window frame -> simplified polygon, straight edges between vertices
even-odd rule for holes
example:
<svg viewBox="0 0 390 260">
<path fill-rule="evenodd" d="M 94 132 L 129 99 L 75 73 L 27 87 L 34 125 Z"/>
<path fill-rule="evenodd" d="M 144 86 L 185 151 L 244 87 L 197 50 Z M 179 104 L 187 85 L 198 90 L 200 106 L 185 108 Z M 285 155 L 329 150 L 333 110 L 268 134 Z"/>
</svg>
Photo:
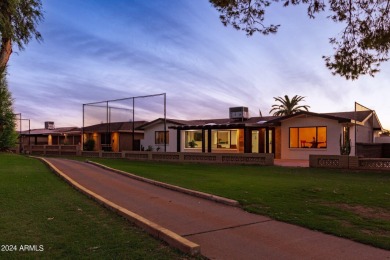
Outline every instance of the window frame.
<svg viewBox="0 0 390 260">
<path fill-rule="evenodd" d="M 213 135 L 214 140 L 213 143 L 214 149 L 237 149 L 238 144 L 238 140 L 237 139 L 239 135 L 239 129 L 217 129 L 213 130 L 216 135 L 215 136 Z M 219 141 L 220 137 L 220 132 L 227 132 L 228 134 L 228 136 L 227 143 L 222 143 Z M 233 135 L 233 131 L 235 134 L 235 143 L 233 144 L 232 140 L 234 140 Z M 230 147 L 223 147 L 223 145 L 227 145 Z"/>
<path fill-rule="evenodd" d="M 328 133 L 327 126 L 304 126 L 300 127 L 289 127 L 289 140 L 288 147 L 292 149 L 308 149 L 306 148 L 315 149 L 326 149 L 328 146 Z M 324 147 L 318 147 L 314 148 L 308 147 L 300 147 L 300 132 L 299 130 L 303 128 L 315 128 L 315 139 L 318 143 L 318 129 L 321 128 L 325 128 L 325 136 L 326 138 Z M 291 129 L 297 129 L 297 138 L 296 143 L 299 145 L 296 147 L 291 147 Z"/>
<path fill-rule="evenodd" d="M 160 145 L 169 144 L 169 131 L 160 131 L 155 131 L 155 145 Z M 165 132 L 165 144 L 164 141 L 164 132 Z"/>
<path fill-rule="evenodd" d="M 198 129 L 194 130 L 190 129 L 192 130 L 184 130 L 184 148 L 187 149 L 197 149 L 202 148 L 202 143 L 203 143 L 202 139 L 203 135 L 203 131 Z M 196 145 L 195 147 L 190 147 L 189 143 L 193 141 L 195 141 Z M 192 138 L 188 138 L 189 133 L 193 133 L 193 134 Z M 189 140 L 190 139 L 192 140 Z"/>
</svg>

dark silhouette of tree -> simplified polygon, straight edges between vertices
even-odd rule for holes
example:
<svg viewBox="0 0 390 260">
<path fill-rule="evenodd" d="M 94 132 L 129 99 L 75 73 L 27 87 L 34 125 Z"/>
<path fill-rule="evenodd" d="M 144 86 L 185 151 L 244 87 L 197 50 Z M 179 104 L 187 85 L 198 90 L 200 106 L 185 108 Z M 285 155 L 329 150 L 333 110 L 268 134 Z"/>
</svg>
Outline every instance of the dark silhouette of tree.
<svg viewBox="0 0 390 260">
<path fill-rule="evenodd" d="M 13 45 L 17 46 L 19 50 L 23 50 L 33 37 L 38 41 L 42 40 L 42 36 L 36 29 L 36 27 L 43 18 L 41 0 L 0 0 L 0 36 L 1 40 L 0 45 L 0 151 L 6 151 L 13 147 L 16 143 L 17 138 L 17 134 L 15 130 L 15 116 L 12 105 L 13 101 L 10 92 L 9 92 L 6 78 L 7 74 L 6 67 L 13 50 Z"/>
<path fill-rule="evenodd" d="M 290 115 L 304 110 L 309 111 L 308 108 L 311 106 L 305 105 L 299 105 L 299 102 L 304 101 L 304 97 L 296 95 L 290 100 L 290 99 L 287 94 L 286 96 L 285 94 L 284 98 L 280 97 L 274 97 L 275 101 L 279 102 L 281 104 L 276 104 L 272 105 L 272 108 L 269 113 L 273 112 L 273 116 L 281 116 Z"/>
<path fill-rule="evenodd" d="M 389 59 L 390 39 L 390 0 L 280 0 L 209 0 L 220 13 L 220 19 L 225 26 L 232 25 L 235 29 L 245 31 L 248 36 L 258 33 L 265 35 L 277 32 L 280 25 L 270 24 L 265 24 L 265 11 L 273 3 L 280 3 L 285 6 L 302 4 L 307 5 L 307 13 L 310 18 L 315 18 L 316 14 L 327 11 L 329 13 L 328 18 L 337 23 L 342 23 L 346 26 L 337 37 L 330 38 L 330 42 L 334 47 L 335 53 L 331 56 L 323 56 L 326 66 L 331 70 L 334 75 L 339 75 L 352 80 L 356 79 L 361 75 L 367 74 L 373 77 L 379 70 L 379 65 Z"/>
<path fill-rule="evenodd" d="M 13 112 L 12 103 L 12 98 L 10 92 L 9 94 L 6 78 L 6 69 L 0 69 L 0 151 L 7 151 L 11 148 L 14 147 L 17 141 L 17 134 L 15 130 L 15 116 Z"/>
<path fill-rule="evenodd" d="M 1 39 L 0 52 L 0 69 L 4 70 L 12 53 L 12 48 L 14 44 L 21 50 L 23 50 L 33 37 L 39 41 L 42 40 L 42 36 L 36 29 L 36 27 L 43 18 L 41 0 L 0 0 L 0 35 Z"/>
</svg>

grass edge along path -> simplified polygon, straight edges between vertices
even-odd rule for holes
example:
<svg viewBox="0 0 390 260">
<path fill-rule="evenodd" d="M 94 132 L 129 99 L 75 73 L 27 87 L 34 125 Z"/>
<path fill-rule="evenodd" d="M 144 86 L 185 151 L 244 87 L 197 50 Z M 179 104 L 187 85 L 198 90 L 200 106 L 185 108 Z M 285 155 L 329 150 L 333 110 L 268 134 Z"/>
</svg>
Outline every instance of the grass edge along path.
<svg viewBox="0 0 390 260">
<path fill-rule="evenodd" d="M 353 171 L 326 169 L 300 168 L 269 166 L 265 167 L 237 165 L 187 164 L 146 162 L 121 159 L 101 159 L 91 158 L 90 160 L 124 171 L 154 180 L 220 196 L 239 201 L 244 209 L 253 213 L 265 215 L 277 220 L 283 221 L 326 233 L 350 239 L 359 242 L 390 250 L 390 176 L 388 172 Z"/>
<path fill-rule="evenodd" d="M 172 246 L 182 251 L 191 255 L 200 255 L 200 246 L 177 234 L 135 213 L 112 202 L 103 197 L 96 193 L 86 188 L 75 181 L 69 177 L 47 160 L 41 157 L 33 157 L 42 161 L 47 165 L 57 174 L 62 178 L 66 180 L 69 184 L 79 191 L 110 209 L 129 220 L 129 221 L 146 230 L 150 234 L 155 237 L 165 241 Z"/>
<path fill-rule="evenodd" d="M 121 217 L 78 192 L 49 170 L 46 165 L 36 159 L 24 157 L 19 155 L 0 153 L 0 247 L 0 258 L 13 259 L 18 259 L 22 257 L 55 259 L 62 258 L 147 259 L 186 259 L 191 258 L 153 238 Z"/>
</svg>

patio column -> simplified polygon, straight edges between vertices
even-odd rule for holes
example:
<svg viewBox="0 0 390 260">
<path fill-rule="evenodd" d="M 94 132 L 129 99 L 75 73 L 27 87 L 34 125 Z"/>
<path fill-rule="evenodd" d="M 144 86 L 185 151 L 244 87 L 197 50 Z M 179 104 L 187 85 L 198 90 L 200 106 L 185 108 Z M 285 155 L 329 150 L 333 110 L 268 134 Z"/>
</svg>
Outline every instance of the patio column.
<svg viewBox="0 0 390 260">
<path fill-rule="evenodd" d="M 210 129 L 207 130 L 208 138 L 208 153 L 211 153 L 212 151 L 212 130 Z"/>
<path fill-rule="evenodd" d="M 206 144 L 205 139 L 205 131 L 206 130 L 202 129 L 202 153 L 205 153 L 205 142 Z"/>
<path fill-rule="evenodd" d="M 252 151 L 251 147 L 252 143 L 252 136 L 251 129 L 245 128 L 244 129 L 244 153 L 251 153 Z"/>
<path fill-rule="evenodd" d="M 266 144 L 266 148 L 265 153 L 269 153 L 270 152 L 269 147 L 269 140 L 270 142 L 269 137 L 269 127 L 266 127 L 266 135 L 265 133 L 266 137 L 265 135 Z"/>
<path fill-rule="evenodd" d="M 181 150 L 181 130 L 177 129 L 176 128 L 177 134 L 177 152 L 180 152 Z"/>
</svg>

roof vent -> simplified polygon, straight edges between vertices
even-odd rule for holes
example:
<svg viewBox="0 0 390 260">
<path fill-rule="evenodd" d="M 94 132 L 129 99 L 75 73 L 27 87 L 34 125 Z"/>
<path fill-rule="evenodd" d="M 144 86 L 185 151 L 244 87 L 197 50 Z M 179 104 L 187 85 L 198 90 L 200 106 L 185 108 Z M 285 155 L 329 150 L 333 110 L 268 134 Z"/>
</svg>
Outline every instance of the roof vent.
<svg viewBox="0 0 390 260">
<path fill-rule="evenodd" d="M 232 107 L 230 108 L 229 109 L 229 118 L 232 119 L 242 119 L 240 120 L 248 119 L 249 117 L 248 107 Z"/>
</svg>

